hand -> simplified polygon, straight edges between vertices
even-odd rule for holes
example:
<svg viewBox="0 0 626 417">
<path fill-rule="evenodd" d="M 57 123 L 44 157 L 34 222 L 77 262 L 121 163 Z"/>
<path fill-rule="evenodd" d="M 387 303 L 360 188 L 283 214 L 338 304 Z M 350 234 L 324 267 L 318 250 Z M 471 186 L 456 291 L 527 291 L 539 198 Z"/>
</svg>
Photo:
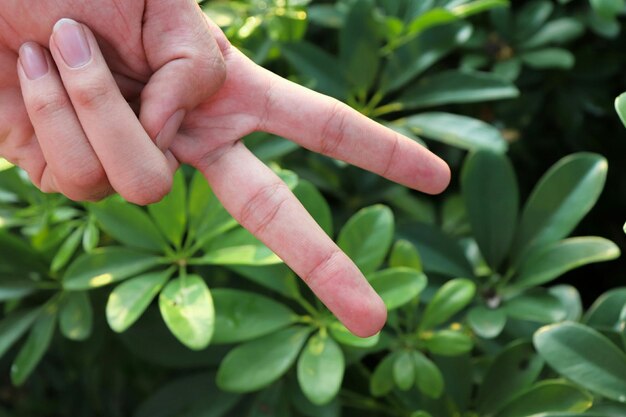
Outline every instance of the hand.
<svg viewBox="0 0 626 417">
<path fill-rule="evenodd" d="M 169 0 L 101 0 L 97 3 L 80 0 L 47 1 L 33 0 L 5 0 L 0 9 L 0 155 L 26 170 L 35 184 L 47 192 L 60 191 L 75 200 L 96 200 L 116 191 L 132 202 L 146 204 L 157 201 L 169 190 L 171 179 L 166 173 L 167 164 L 176 165 L 175 157 L 166 151 L 166 158 L 155 146 L 148 146 L 145 139 L 153 139 L 162 150 L 167 150 L 186 112 L 190 111 L 220 88 L 225 76 L 225 70 L 219 47 L 208 31 L 204 15 L 194 0 L 177 0 L 175 6 Z M 104 56 L 125 98 L 140 110 L 139 118 L 146 133 L 131 146 L 124 140 L 128 136 L 125 127 L 110 124 L 101 136 L 89 131 L 90 144 L 79 128 L 70 136 L 64 130 L 64 125 L 40 127 L 42 131 L 33 128 L 24 106 L 15 65 L 20 47 L 29 40 L 49 48 L 50 34 L 55 23 L 63 17 L 69 17 L 85 23 L 94 29 Z M 37 112 L 56 112 L 67 100 L 65 93 L 39 99 L 46 102 Z M 92 89 L 86 95 L 74 98 L 78 100 L 95 100 Z M 75 45 L 74 59 L 81 45 Z M 125 158 L 120 158 L 121 149 L 125 150 Z"/>
<path fill-rule="evenodd" d="M 259 130 L 290 138 L 305 147 L 370 170 L 402 184 L 430 193 L 440 192 L 448 185 L 450 174 L 446 164 L 420 145 L 372 121 L 338 101 L 313 92 L 283 79 L 257 66 L 229 44 L 218 29 L 210 26 L 221 48 L 228 76 L 217 93 L 187 114 L 171 147 L 176 159 L 200 169 L 227 210 L 289 265 L 340 320 L 356 335 L 369 336 L 380 330 L 386 319 L 385 306 L 354 264 L 319 227 L 280 179 L 245 148 L 240 139 L 247 134 Z M 80 68 L 69 68 L 57 44 L 58 28 L 51 43 L 52 55 L 58 69 L 58 74 L 49 55 L 47 73 L 33 80 L 28 75 L 28 49 L 41 48 L 33 44 L 23 48 L 18 67 L 25 103 L 37 131 L 79 129 L 81 124 L 89 141 L 99 140 L 110 129 L 129 138 L 142 136 L 142 127 L 120 93 L 91 32 L 81 24 L 92 58 Z M 118 140 L 114 143 L 102 141 L 100 150 L 114 161 L 114 156 L 125 158 L 132 152 Z M 46 100 L 66 93 L 70 100 L 53 104 L 54 112 L 38 111 L 46 108 Z M 91 100 L 82 100 L 81 97 L 95 97 Z"/>
</svg>

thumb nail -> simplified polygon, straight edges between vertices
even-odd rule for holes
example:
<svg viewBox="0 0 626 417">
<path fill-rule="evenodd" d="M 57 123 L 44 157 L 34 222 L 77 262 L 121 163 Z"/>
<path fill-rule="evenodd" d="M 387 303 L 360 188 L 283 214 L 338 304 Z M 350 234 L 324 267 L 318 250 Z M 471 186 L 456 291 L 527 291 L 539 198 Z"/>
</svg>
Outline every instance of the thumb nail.
<svg viewBox="0 0 626 417">
<path fill-rule="evenodd" d="M 158 148 L 164 151 L 168 149 L 172 143 L 185 117 L 186 113 L 184 109 L 181 109 L 174 113 L 168 120 L 164 125 L 160 132 L 156 137 L 155 142 Z"/>
</svg>

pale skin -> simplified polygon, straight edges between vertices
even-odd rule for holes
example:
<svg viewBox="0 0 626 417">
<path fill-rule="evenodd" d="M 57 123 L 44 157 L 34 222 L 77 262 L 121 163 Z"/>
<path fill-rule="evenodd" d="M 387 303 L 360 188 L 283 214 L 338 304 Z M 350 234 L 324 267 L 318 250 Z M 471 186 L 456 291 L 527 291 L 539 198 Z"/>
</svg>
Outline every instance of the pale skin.
<svg viewBox="0 0 626 417">
<path fill-rule="evenodd" d="M 20 98 L 28 122 L 20 120 L 22 147 L 16 145 L 15 133 L 0 143 L 0 154 L 7 155 L 6 150 L 22 149 L 23 155 L 11 158 L 27 170 L 36 184 L 46 191 L 60 191 L 80 199 L 96 199 L 115 190 L 131 201 L 144 204 L 160 199 L 170 186 L 172 173 L 179 162 L 189 164 L 202 172 L 224 206 L 235 218 L 283 259 L 306 283 L 327 307 L 356 335 L 369 336 L 379 331 L 386 321 L 386 308 L 356 266 L 319 227 L 289 190 L 274 173 L 245 148 L 240 139 L 253 131 L 264 131 L 288 138 L 309 149 L 369 170 L 404 185 L 428 193 L 439 193 L 448 185 L 450 173 L 446 164 L 423 147 L 369 119 L 339 102 L 287 81 L 254 64 L 232 46 L 211 22 L 204 23 L 205 43 L 220 46 L 200 53 L 214 55 L 196 62 L 224 63 L 225 77 L 220 79 L 219 69 L 211 68 L 212 86 L 201 93 L 203 99 L 193 106 L 175 97 L 167 104 L 147 105 L 157 109 L 186 109 L 180 128 L 163 127 L 173 111 L 161 111 L 165 116 L 151 120 L 144 112 L 145 102 L 158 99 L 144 92 L 154 81 L 152 72 L 145 81 L 122 82 L 112 74 L 108 51 L 100 49 L 97 36 L 84 24 L 65 20 L 58 24 L 49 39 L 35 38 L 20 48 L 17 69 Z M 85 166 L 85 161 L 101 166 L 104 175 L 91 184 L 70 181 L 69 164 Z M 67 46 L 68 39 L 78 34 L 83 35 L 89 58 L 78 65 L 70 65 L 72 50 Z M 128 102 L 141 95 L 141 116 L 136 116 Z M 40 149 L 39 171 L 32 166 L 33 149 Z M 74 190 L 66 192 L 64 182 L 71 183 Z M 169 74 L 170 83 L 176 84 L 179 78 Z M 2 119 L 0 127 L 12 126 Z M 99 194 L 88 193 L 97 186 Z"/>
</svg>

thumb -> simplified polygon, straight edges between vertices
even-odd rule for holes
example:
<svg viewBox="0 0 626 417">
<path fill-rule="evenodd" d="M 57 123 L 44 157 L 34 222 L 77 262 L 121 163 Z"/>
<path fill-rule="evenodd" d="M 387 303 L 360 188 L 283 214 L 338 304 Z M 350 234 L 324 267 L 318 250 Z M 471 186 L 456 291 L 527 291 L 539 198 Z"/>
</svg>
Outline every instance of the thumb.
<svg viewBox="0 0 626 417">
<path fill-rule="evenodd" d="M 147 60 L 153 73 L 141 96 L 140 120 L 149 135 L 162 150 L 167 149 L 174 138 L 186 114 L 213 94 L 222 86 L 226 76 L 226 70 L 222 54 L 204 15 L 195 0 L 181 0 L 174 3 L 170 0 L 147 0 L 143 30 L 143 42 Z"/>
</svg>

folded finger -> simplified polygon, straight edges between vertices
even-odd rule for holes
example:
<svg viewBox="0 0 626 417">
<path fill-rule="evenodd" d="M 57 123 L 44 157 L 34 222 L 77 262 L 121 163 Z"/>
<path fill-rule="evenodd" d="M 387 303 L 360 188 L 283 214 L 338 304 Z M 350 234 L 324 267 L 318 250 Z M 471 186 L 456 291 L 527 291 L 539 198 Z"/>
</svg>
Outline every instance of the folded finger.
<svg viewBox="0 0 626 417">
<path fill-rule="evenodd" d="M 129 201 L 139 204 L 149 204 L 159 200 L 168 192 L 171 186 L 172 176 L 166 157 L 154 144 L 139 122 L 133 111 L 121 93 L 110 70 L 101 53 L 93 33 L 85 26 L 69 19 L 62 19 L 56 24 L 50 42 L 51 52 L 70 100 L 86 135 L 101 163 L 113 188 Z"/>
<path fill-rule="evenodd" d="M 238 141 L 234 146 L 198 166 L 211 185 L 213 190 L 225 207 L 238 221 L 271 249 L 302 278 L 323 303 L 354 333 L 360 336 L 371 336 L 381 329 L 386 319 L 386 310 L 384 304 L 355 265 L 320 228 L 284 183 Z"/>
<path fill-rule="evenodd" d="M 21 47 L 18 65 L 18 74 L 24 102 L 38 141 L 47 164 L 41 176 L 41 186 L 45 191 L 56 190 L 75 200 L 96 200 L 104 197 L 112 192 L 111 188 L 103 168 L 85 135 L 59 76 L 47 51 L 36 43 L 28 42 Z"/>
</svg>

